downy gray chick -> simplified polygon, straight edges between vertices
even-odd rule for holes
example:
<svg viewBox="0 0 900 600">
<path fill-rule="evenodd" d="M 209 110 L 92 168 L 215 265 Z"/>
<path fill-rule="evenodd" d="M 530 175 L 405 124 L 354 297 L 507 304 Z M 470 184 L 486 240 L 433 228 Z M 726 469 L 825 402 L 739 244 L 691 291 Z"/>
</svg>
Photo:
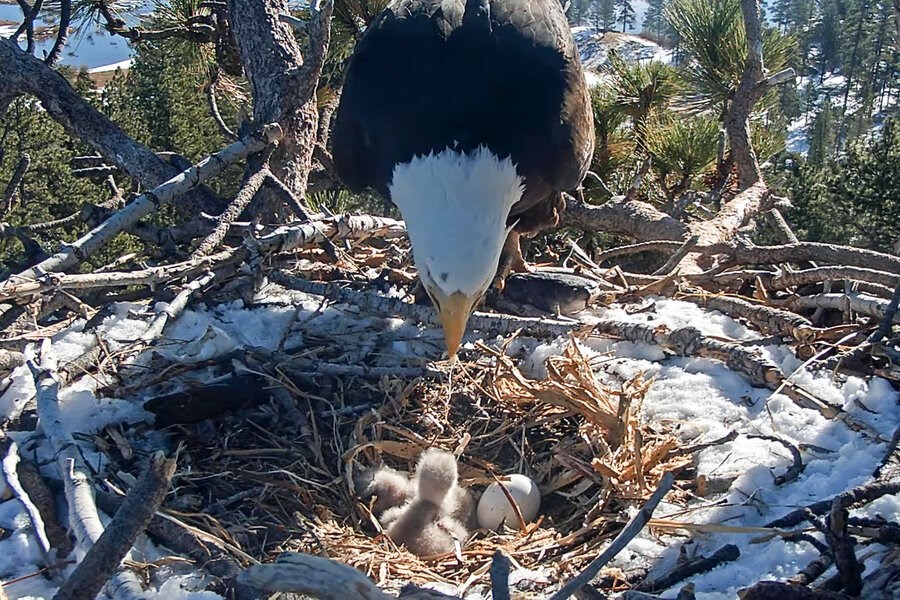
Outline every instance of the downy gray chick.
<svg viewBox="0 0 900 600">
<path fill-rule="evenodd" d="M 415 489 L 407 474 L 383 465 L 376 470 L 363 473 L 356 481 L 357 488 L 361 489 L 360 498 L 365 502 L 369 502 L 374 496 L 375 500 L 372 506 L 372 511 L 376 516 L 380 517 L 390 509 L 399 507 L 410 499 Z"/>
<path fill-rule="evenodd" d="M 470 514 L 473 503 L 467 493 L 458 486 L 458 476 L 456 458 L 450 453 L 436 449 L 429 449 L 421 454 L 412 483 L 414 487 L 414 495 L 405 505 L 387 510 L 380 519 L 387 527 L 386 532 L 395 543 L 405 545 L 412 552 L 420 556 L 430 556 L 453 551 L 455 539 L 463 542 L 469 533 L 464 525 L 471 518 L 463 513 L 467 505 Z"/>
</svg>

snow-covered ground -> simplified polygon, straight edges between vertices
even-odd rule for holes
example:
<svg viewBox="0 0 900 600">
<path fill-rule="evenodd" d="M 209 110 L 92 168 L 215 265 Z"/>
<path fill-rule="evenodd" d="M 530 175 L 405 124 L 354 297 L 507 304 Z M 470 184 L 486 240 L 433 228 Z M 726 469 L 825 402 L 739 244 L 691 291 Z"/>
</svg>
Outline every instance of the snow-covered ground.
<svg viewBox="0 0 900 600">
<path fill-rule="evenodd" d="M 641 371 L 654 380 L 641 408 L 643 418 L 671 425 L 685 444 L 711 441 L 736 431 L 735 441 L 706 449 L 699 454 L 698 472 L 713 478 L 735 479 L 725 495 L 695 501 L 688 512 L 681 506 L 662 504 L 654 517 L 698 525 L 760 526 L 799 506 L 830 497 L 869 480 L 885 449 L 885 443 L 869 438 L 769 390 L 753 388 L 739 375 L 713 359 L 668 357 L 656 346 L 590 337 L 582 346 L 593 358 L 600 378 L 629 378 Z M 167 342 L 155 351 L 186 360 L 217 357 L 239 346 L 251 345 L 274 349 L 284 337 L 287 348 L 304 346 L 304 336 L 344 332 L 365 346 L 389 335 L 391 352 L 384 353 L 384 364 L 420 364 L 425 355 L 435 356 L 441 334 L 404 321 L 359 317 L 352 307 L 341 305 L 322 306 L 321 298 L 291 292 L 289 296 L 270 287 L 254 306 L 246 309 L 241 303 L 188 309 L 167 331 Z M 693 578 L 698 600 L 722 600 L 736 598 L 736 590 L 767 578 L 781 579 L 791 576 L 816 556 L 816 550 L 804 543 L 788 543 L 778 539 L 758 542 L 759 534 L 718 532 L 694 534 L 693 552 L 707 554 L 726 543 L 736 544 L 742 553 L 740 559 Z M 800 370 L 792 380 L 816 396 L 839 405 L 887 439 L 900 421 L 897 392 L 884 380 L 850 378 L 841 383 Z M 597 309 L 581 317 L 587 321 L 600 318 L 674 327 L 691 325 L 710 336 L 745 341 L 760 339 L 758 333 L 719 313 L 704 311 L 693 304 L 658 298 L 652 311 L 626 311 L 624 306 Z M 70 431 L 89 434 L 113 423 L 149 421 L 153 418 L 134 402 L 97 397 L 98 381 L 86 377 L 61 393 L 63 419 Z M 0 504 L 0 526 L 12 534 L 0 542 L 0 580 L 7 581 L 36 572 L 42 561 L 21 503 L 12 498 Z M 146 307 L 122 303 L 98 330 L 111 354 L 138 338 L 149 322 Z M 678 540 L 646 531 L 630 543 L 613 565 L 633 567 L 652 560 L 663 570 L 676 562 Z M 81 332 L 83 321 L 52 337 L 52 355 L 62 363 L 83 353 L 94 338 Z M 568 340 L 540 343 L 526 339 L 508 351 L 527 351 L 522 367 L 533 376 L 540 376 L 545 358 L 561 352 Z M 25 366 L 14 371 L 0 400 L 0 412 L 7 414 L 34 394 L 31 376 Z M 209 600 L 219 596 L 208 592 L 189 592 L 201 582 L 179 573 L 161 584 L 151 598 Z M 802 449 L 805 469 L 796 481 L 776 488 L 773 480 L 792 463 L 783 446 L 749 436 L 760 434 L 777 436 Z M 6 586 L 10 598 L 50 598 L 55 587 L 40 575 Z M 48 444 L 32 433 L 10 433 L 25 454 L 50 464 Z M 900 499 L 887 496 L 863 509 L 862 514 L 900 520 Z M 761 349 L 788 375 L 801 365 L 787 347 L 770 346 Z M 142 538 L 133 559 L 148 562 L 168 553 Z M 869 572 L 884 552 L 877 545 L 867 548 Z M 85 448 L 87 462 L 102 471 L 103 456 Z M 471 344 L 478 337 L 470 333 L 466 343 Z"/>
<path fill-rule="evenodd" d="M 636 61 L 656 60 L 668 63 L 672 61 L 672 52 L 647 39 L 630 33 L 611 32 L 602 32 L 590 26 L 579 26 L 572 29 L 573 34 L 585 72 L 585 76 L 589 85 L 593 86 L 603 82 L 606 78 L 605 72 L 609 62 L 609 54 L 612 49 L 618 52 L 625 60 Z"/>
</svg>

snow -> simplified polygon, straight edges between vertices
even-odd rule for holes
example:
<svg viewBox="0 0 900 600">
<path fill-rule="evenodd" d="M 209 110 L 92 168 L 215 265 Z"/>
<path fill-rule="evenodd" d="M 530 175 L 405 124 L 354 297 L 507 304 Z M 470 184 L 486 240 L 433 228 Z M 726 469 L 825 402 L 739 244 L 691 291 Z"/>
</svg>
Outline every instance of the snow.
<svg viewBox="0 0 900 600">
<path fill-rule="evenodd" d="M 87 73 L 98 73 L 114 71 L 118 69 L 128 70 L 132 64 L 133 60 L 129 58 L 125 60 L 114 63 L 93 68 L 89 69 Z"/>
<path fill-rule="evenodd" d="M 738 374 L 712 359 L 666 356 L 659 347 L 592 337 L 581 344 L 585 354 L 594 360 L 600 380 L 620 381 L 641 372 L 654 380 L 641 408 L 644 419 L 671 425 L 683 444 L 707 442 L 736 431 L 737 439 L 699 452 L 697 469 L 708 477 L 734 480 L 725 496 L 697 503 L 686 516 L 680 506 L 663 504 L 654 516 L 694 524 L 761 526 L 798 506 L 829 497 L 869 480 L 885 449 L 884 445 L 766 389 L 753 388 Z M 377 338 L 388 337 L 386 361 L 395 364 L 433 355 L 440 334 L 400 320 L 360 316 L 352 306 L 322 306 L 319 297 L 281 291 L 269 286 L 250 308 L 239 301 L 217 306 L 199 305 L 183 314 L 167 331 L 167 341 L 155 350 L 171 357 L 195 360 L 221 356 L 244 345 L 275 349 L 281 343 L 293 348 L 304 344 L 296 325 L 302 321 L 305 335 L 353 336 L 364 349 L 385 343 Z M 720 532 L 693 534 L 692 552 L 707 554 L 729 542 L 739 546 L 740 559 L 693 578 L 698 600 L 734 599 L 737 590 L 765 578 L 784 579 L 800 570 L 817 552 L 807 544 L 758 539 L 758 534 Z M 836 403 L 887 439 L 898 424 L 898 393 L 883 379 L 867 381 L 852 377 L 837 385 L 828 376 L 799 371 L 792 379 L 817 397 Z M 762 336 L 720 313 L 706 311 L 691 303 L 657 297 L 637 311 L 618 305 L 585 312 L 584 322 L 602 318 L 675 327 L 694 326 L 706 335 L 752 343 Z M 62 391 L 60 400 L 65 422 L 72 432 L 94 432 L 108 424 L 140 422 L 152 418 L 133 402 L 102 397 L 98 392 L 100 382 L 88 377 Z M 0 579 L 9 580 L 37 571 L 42 561 L 21 504 L 15 499 L 0 502 L 0 526 L 13 533 L 0 543 Z M 98 329 L 112 353 L 138 338 L 150 319 L 150 313 L 139 305 L 119 303 Z M 666 536 L 643 532 L 612 564 L 619 567 L 653 564 L 657 570 L 668 569 L 677 559 L 677 544 Z M 220 596 L 202 590 L 203 582 L 187 572 L 174 570 L 153 583 L 152 597 L 186 600 L 213 600 Z M 561 353 L 568 340 L 541 343 L 523 338 L 510 345 L 509 353 L 523 355 L 522 368 L 531 376 L 540 376 L 546 357 Z M 94 337 L 82 332 L 82 321 L 53 337 L 52 356 L 66 361 L 86 350 Z M 34 390 L 28 370 L 20 367 L 11 375 L 0 405 L 6 414 L 30 397 Z M 791 457 L 782 445 L 751 436 L 777 436 L 802 449 L 806 469 L 796 481 L 777 487 L 773 479 L 791 465 Z M 40 576 L 7 586 L 11 598 L 50 598 L 55 590 L 52 583 Z M 900 517 L 900 499 L 886 496 L 859 512 L 891 519 Z M 786 347 L 758 347 L 789 375 L 801 364 Z M 17 432 L 14 437 L 42 458 L 52 458 L 45 442 Z M 143 538 L 135 551 L 143 561 L 169 554 Z M 548 579 L 547 572 L 513 573 L 514 578 Z M 89 453 L 85 458 L 97 467 L 100 455 Z"/>
</svg>

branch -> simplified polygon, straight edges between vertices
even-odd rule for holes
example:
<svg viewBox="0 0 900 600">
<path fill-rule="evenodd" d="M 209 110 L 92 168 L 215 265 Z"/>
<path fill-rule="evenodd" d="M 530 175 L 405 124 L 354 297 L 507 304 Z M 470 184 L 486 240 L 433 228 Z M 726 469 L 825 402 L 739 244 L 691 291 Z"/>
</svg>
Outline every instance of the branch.
<svg viewBox="0 0 900 600">
<path fill-rule="evenodd" d="M 674 475 L 668 471 L 660 480 L 658 487 L 646 503 L 635 515 L 600 556 L 593 561 L 577 576 L 571 580 L 549 598 L 552 600 L 565 600 L 575 594 L 592 580 L 601 570 L 608 563 L 617 556 L 651 519 L 653 512 L 674 483 Z"/>
<path fill-rule="evenodd" d="M 72 0 L 61 0 L 59 20 L 57 37 L 52 48 L 44 60 L 45 64 L 51 67 L 58 61 L 67 42 L 69 28 L 71 20 L 71 10 Z"/>
<path fill-rule="evenodd" d="M 162 452 L 157 452 L 151 457 L 148 465 L 105 530 L 55 596 L 53 600 L 93 600 L 130 550 L 138 536 L 145 528 L 161 504 L 168 490 L 176 465 L 175 461 L 166 458 Z"/>
<path fill-rule="evenodd" d="M 73 437 L 64 424 L 60 410 L 58 397 L 60 385 L 51 365 L 38 367 L 33 358 L 29 358 L 26 363 L 31 371 L 35 381 L 38 416 L 41 428 L 51 444 L 59 471 L 63 480 L 68 508 L 70 525 L 80 546 L 85 550 L 89 550 L 103 534 L 103 528 L 92 493 L 92 476 Z M 108 584 L 109 591 L 117 600 L 139 600 L 143 595 L 141 586 L 137 577 L 127 570 L 120 569 L 113 575 Z M 44 355 L 48 354 L 50 342 L 46 339 Z"/>
<path fill-rule="evenodd" d="M 244 158 L 251 153 L 260 151 L 280 138 L 281 132 L 277 125 L 268 125 L 261 131 L 237 142 L 214 154 L 153 190 L 143 194 L 90 232 L 55 255 L 12 278 L 0 286 L 0 294 L 4 293 L 12 280 L 37 279 L 47 273 L 63 271 L 87 259 L 107 244 L 117 235 L 164 205 L 172 202 L 181 194 L 223 171 L 228 165 Z"/>
<path fill-rule="evenodd" d="M 212 253 L 225 237 L 229 230 L 231 225 L 249 205 L 264 183 L 269 173 L 268 169 L 263 163 L 245 180 L 234 199 L 218 218 L 214 230 L 202 241 L 194 252 L 191 258 L 195 259 Z"/>
<path fill-rule="evenodd" d="M 79 95 L 64 77 L 42 61 L 24 52 L 10 41 L 0 38 L 0 98 L 8 98 L 26 94 L 36 97 L 49 115 L 63 127 L 67 133 L 91 146 L 109 162 L 117 165 L 132 177 L 147 187 L 157 186 L 173 177 L 178 172 L 145 146 L 136 142 L 119 127 Z M 219 203 L 209 192 L 201 194 L 193 194 L 184 199 L 185 207 L 189 212 L 216 211 Z"/>
</svg>

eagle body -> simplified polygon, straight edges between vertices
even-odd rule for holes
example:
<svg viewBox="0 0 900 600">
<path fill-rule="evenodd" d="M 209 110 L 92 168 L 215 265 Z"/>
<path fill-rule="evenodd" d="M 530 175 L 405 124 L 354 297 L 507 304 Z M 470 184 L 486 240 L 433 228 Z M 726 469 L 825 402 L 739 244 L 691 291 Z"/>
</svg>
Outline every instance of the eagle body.
<svg viewBox="0 0 900 600">
<path fill-rule="evenodd" d="M 349 62 L 331 139 L 335 171 L 352 192 L 369 188 L 394 201 L 406 221 L 420 278 L 442 315 L 451 355 L 455 353 L 444 309 L 452 304 L 455 313 L 464 313 L 463 330 L 470 311 L 492 281 L 506 239 L 554 225 L 562 204 L 560 192 L 578 187 L 585 175 L 593 152 L 594 133 L 590 99 L 576 47 L 559 0 L 394 0 L 369 26 Z"/>
</svg>

